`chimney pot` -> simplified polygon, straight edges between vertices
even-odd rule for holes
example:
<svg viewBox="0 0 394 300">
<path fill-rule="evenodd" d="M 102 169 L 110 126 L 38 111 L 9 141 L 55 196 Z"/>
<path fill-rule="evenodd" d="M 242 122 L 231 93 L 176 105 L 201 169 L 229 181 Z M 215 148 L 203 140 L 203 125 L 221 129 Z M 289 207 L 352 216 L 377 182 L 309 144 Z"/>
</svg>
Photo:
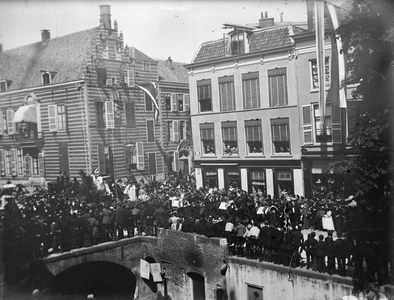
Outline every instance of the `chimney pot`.
<svg viewBox="0 0 394 300">
<path fill-rule="evenodd" d="M 173 70 L 173 65 L 171 57 L 168 57 L 167 62 L 167 67 L 171 70 Z"/>
<path fill-rule="evenodd" d="M 0 55 L 3 51 L 3 46 L 0 42 Z"/>
<path fill-rule="evenodd" d="M 265 18 L 268 18 L 268 12 L 266 10 L 265 14 Z"/>
<path fill-rule="evenodd" d="M 41 30 L 42 42 L 44 44 L 46 44 L 50 38 L 50 31 L 48 30 Z"/>
<path fill-rule="evenodd" d="M 111 6 L 109 5 L 100 5 L 100 18 L 101 22 L 105 28 L 111 29 Z"/>
</svg>

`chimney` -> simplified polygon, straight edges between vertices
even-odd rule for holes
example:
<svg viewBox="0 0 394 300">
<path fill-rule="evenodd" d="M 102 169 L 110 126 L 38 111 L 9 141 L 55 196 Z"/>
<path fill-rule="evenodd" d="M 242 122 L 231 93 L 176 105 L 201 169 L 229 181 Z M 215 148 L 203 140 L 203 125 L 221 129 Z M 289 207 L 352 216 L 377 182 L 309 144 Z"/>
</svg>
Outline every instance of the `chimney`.
<svg viewBox="0 0 394 300">
<path fill-rule="evenodd" d="M 0 42 L 0 55 L 3 51 L 3 46 Z"/>
<path fill-rule="evenodd" d="M 265 16 L 264 18 L 264 14 L 262 11 L 261 15 L 261 19 L 259 21 L 259 28 L 271 27 L 275 25 L 274 22 L 274 18 L 268 18 L 268 12 L 265 12 Z"/>
<path fill-rule="evenodd" d="M 43 29 L 45 30 L 41 30 L 42 39 L 42 43 L 45 45 L 48 41 L 50 38 L 50 32 L 51 31 L 47 30 Z"/>
<path fill-rule="evenodd" d="M 103 24 L 104 28 L 106 28 L 111 29 L 111 16 L 110 5 L 100 5 L 100 25 Z"/>
<path fill-rule="evenodd" d="M 283 23 L 283 14 L 285 13 L 281 12 L 280 15 L 280 22 Z"/>
<path fill-rule="evenodd" d="M 307 12 L 307 23 L 308 29 L 309 31 L 313 31 L 315 29 L 314 22 L 314 0 L 306 0 Z"/>
<path fill-rule="evenodd" d="M 116 20 L 114 22 L 114 29 L 117 33 L 118 29 L 118 24 Z"/>
<path fill-rule="evenodd" d="M 167 67 L 171 70 L 173 70 L 173 68 L 174 70 L 172 61 L 171 57 L 168 57 L 167 61 L 166 62 Z"/>
</svg>

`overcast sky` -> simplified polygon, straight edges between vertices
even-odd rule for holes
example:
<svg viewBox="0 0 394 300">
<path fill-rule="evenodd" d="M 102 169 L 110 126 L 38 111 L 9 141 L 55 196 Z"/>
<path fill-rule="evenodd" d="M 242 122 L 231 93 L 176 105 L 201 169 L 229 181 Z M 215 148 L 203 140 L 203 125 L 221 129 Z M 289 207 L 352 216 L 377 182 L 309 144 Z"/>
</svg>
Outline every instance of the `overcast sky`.
<svg viewBox="0 0 394 300">
<path fill-rule="evenodd" d="M 244 25 L 258 22 L 261 16 L 261 12 L 268 12 L 268 17 L 273 17 L 277 23 L 280 19 L 280 13 L 283 12 L 283 21 L 306 22 L 306 0 L 237 0 L 188 1 L 190 0 L 175 1 L 165 0 L 158 1 L 124 0 L 91 1 L 85 0 L 50 1 L 30 0 L 20 1 L 16 0 L 10 1 L 0 0 L 0 42 L 5 50 L 41 41 L 41 29 L 49 29 L 52 38 L 95 27 L 99 25 L 99 4 L 111 4 L 111 21 L 117 20 L 119 31 L 123 31 L 125 44 L 135 47 L 149 56 L 156 59 L 165 59 L 170 56 L 174 61 L 187 63 L 191 62 L 200 44 L 204 42 L 218 39 L 222 37 L 225 30 L 221 28 L 224 23 L 232 23 Z"/>
</svg>

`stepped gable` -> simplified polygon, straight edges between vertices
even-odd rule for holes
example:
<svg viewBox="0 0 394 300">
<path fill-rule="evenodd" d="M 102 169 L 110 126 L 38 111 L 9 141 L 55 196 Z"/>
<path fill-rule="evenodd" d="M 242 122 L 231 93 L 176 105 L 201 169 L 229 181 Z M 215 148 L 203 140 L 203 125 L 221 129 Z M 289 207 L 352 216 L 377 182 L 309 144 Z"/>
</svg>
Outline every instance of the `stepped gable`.
<svg viewBox="0 0 394 300">
<path fill-rule="evenodd" d="M 53 72 L 57 72 L 50 83 L 55 84 L 80 79 L 84 70 L 84 62 L 87 56 L 87 52 L 95 38 L 98 27 L 94 28 L 74 33 L 60 37 L 52 38 L 43 43 L 42 41 L 35 43 L 4 51 L 0 55 L 0 80 L 12 80 L 12 84 L 9 87 L 9 91 L 41 86 L 42 82 L 41 71 Z"/>
<path fill-rule="evenodd" d="M 188 70 L 184 67 L 184 63 L 175 62 L 171 61 L 170 64 L 168 60 L 159 60 L 158 63 L 158 72 L 159 80 L 170 82 L 184 83 L 188 83 L 189 78 L 188 77 Z"/>
<path fill-rule="evenodd" d="M 308 30 L 292 25 L 287 25 L 278 27 L 277 26 L 254 30 L 250 39 L 249 48 L 249 53 L 257 52 L 289 46 L 293 45 L 292 35 L 299 34 Z M 198 63 L 218 59 L 225 58 L 225 47 L 224 38 L 219 40 L 203 43 L 200 47 L 192 63 Z"/>
</svg>

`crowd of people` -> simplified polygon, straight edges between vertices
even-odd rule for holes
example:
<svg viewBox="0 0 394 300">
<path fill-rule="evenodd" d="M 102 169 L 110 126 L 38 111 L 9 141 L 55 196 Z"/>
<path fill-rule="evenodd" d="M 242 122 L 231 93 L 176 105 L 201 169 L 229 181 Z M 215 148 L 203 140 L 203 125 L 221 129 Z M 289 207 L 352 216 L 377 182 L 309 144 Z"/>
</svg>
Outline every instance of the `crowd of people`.
<svg viewBox="0 0 394 300">
<path fill-rule="evenodd" d="M 96 169 L 91 175 L 81 174 L 82 182 L 75 178 L 71 180 L 64 174 L 59 174 L 58 182 L 47 190 L 40 188 L 29 194 L 23 187 L 2 189 L 2 199 L 6 202 L 2 211 L 4 256 L 6 260 L 22 262 L 69 250 L 140 235 L 157 235 L 158 228 L 163 228 L 227 239 L 229 254 L 292 267 L 306 267 L 315 271 L 381 282 L 393 279 L 393 258 L 390 252 L 392 239 L 384 239 L 373 233 L 353 229 L 353 224 L 358 216 L 358 206 L 353 198 L 307 199 L 289 194 L 276 200 L 260 191 L 248 193 L 234 186 L 225 191 L 214 188 L 196 188 L 193 180 L 182 180 L 174 174 L 164 181 L 147 183 L 142 178 L 139 182 L 133 177 L 116 180 L 101 177 Z"/>
</svg>

